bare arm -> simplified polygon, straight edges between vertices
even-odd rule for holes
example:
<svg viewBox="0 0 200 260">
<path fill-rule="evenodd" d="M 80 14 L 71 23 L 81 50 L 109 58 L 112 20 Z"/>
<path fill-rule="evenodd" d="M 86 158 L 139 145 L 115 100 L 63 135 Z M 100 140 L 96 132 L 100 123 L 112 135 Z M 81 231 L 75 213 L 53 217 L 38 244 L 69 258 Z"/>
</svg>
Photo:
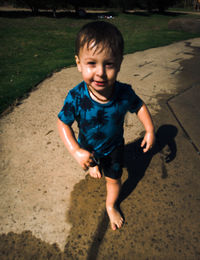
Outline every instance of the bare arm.
<svg viewBox="0 0 200 260">
<path fill-rule="evenodd" d="M 143 152 L 146 152 L 151 149 L 155 141 L 155 132 L 153 122 L 150 114 L 148 110 L 146 105 L 144 103 L 143 105 L 138 112 L 137 115 L 139 119 L 143 125 L 146 131 L 146 133 L 142 141 L 141 146 L 142 147 L 146 146 L 143 148 Z"/>
<path fill-rule="evenodd" d="M 69 126 L 65 124 L 59 119 L 58 120 L 58 128 L 60 135 L 60 136 L 66 147 L 72 156 L 74 157 L 84 170 L 87 170 L 90 165 L 92 162 L 93 154 L 92 154 L 88 151 L 81 148 L 78 143 L 76 139 L 72 128 Z"/>
</svg>

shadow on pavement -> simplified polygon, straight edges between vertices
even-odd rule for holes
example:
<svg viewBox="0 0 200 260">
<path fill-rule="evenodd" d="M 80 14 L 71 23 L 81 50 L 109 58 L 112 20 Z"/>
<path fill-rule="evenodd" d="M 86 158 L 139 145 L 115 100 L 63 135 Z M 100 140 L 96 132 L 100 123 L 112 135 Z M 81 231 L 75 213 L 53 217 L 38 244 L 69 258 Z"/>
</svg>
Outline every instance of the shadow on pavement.
<svg viewBox="0 0 200 260">
<path fill-rule="evenodd" d="M 128 172 L 128 178 L 123 184 L 119 200 L 119 204 L 130 195 L 135 188 L 139 182 L 144 176 L 153 156 L 158 153 L 161 153 L 162 162 L 163 162 L 162 168 L 163 172 L 162 178 L 167 178 L 166 173 L 167 174 L 165 170 L 164 163 L 169 163 L 175 158 L 177 149 L 175 141 L 176 136 L 178 131 L 176 127 L 172 125 L 163 125 L 157 130 L 156 135 L 156 142 L 152 150 L 144 154 L 140 145 L 143 139 L 141 138 L 132 143 L 125 145 L 125 166 Z M 167 151 L 165 153 L 164 148 L 167 147 Z"/>
<path fill-rule="evenodd" d="M 44 259 L 59 260 L 63 259 L 63 254 L 55 243 L 51 245 L 37 238 L 33 235 L 31 231 L 25 231 L 20 234 L 17 234 L 13 232 L 9 232 L 8 234 L 1 234 L 0 237 L 0 258 L 1 260 L 16 259 L 26 260 L 31 259 Z"/>
<path fill-rule="evenodd" d="M 79 259 L 79 257 L 84 257 L 84 259 L 93 260 L 97 258 L 101 244 L 108 230 L 109 220 L 105 210 L 105 182 L 104 178 L 99 180 L 93 179 L 88 176 L 77 184 L 76 184 L 71 194 L 71 198 L 70 207 L 67 213 L 67 219 L 72 225 L 72 227 L 69 235 L 66 239 L 66 243 L 64 252 L 61 251 L 55 243 L 51 245 L 33 236 L 31 231 L 25 231 L 20 234 L 13 233 L 3 234 L 0 235 L 0 259 L 54 259 Z M 119 200 L 119 204 L 129 196 L 143 177 L 154 155 L 160 152 L 160 157 L 163 158 L 163 174 L 162 178 L 166 178 L 165 163 L 171 162 L 176 156 L 176 152 L 177 150 L 175 140 L 178 131 L 176 127 L 172 125 L 163 125 L 158 130 L 156 134 L 157 140 L 155 145 L 151 152 L 145 153 L 144 155 L 140 146 L 142 138 L 139 139 L 125 146 L 125 166 L 128 172 L 128 177 L 123 184 Z"/>
<path fill-rule="evenodd" d="M 136 187 L 139 182 L 144 176 L 147 169 L 154 155 L 161 152 L 162 164 L 162 171 L 163 173 L 162 178 L 167 178 L 167 173 L 164 164 L 172 161 L 176 156 L 177 149 L 176 145 L 175 140 L 178 130 L 175 126 L 171 125 L 162 125 L 156 133 L 156 142 L 152 150 L 148 153 L 144 154 L 140 146 L 142 139 L 141 138 L 125 146 L 125 166 L 128 172 L 128 176 L 127 180 L 123 183 L 118 203 L 120 209 L 120 203 L 128 197 L 133 191 Z M 93 241 L 88 252 L 88 260 L 96 259 L 98 252 L 99 247 L 103 239 L 109 225 L 109 220 L 107 216 L 106 211 L 102 212 L 102 217 L 97 228 L 94 236 Z M 122 215 L 124 215 L 122 211 Z"/>
</svg>

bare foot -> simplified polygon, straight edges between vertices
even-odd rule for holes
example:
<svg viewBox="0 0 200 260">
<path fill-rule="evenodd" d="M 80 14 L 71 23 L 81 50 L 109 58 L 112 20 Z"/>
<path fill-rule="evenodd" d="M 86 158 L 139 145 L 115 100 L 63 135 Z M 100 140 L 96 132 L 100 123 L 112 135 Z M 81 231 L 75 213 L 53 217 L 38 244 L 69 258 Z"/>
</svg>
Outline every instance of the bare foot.
<svg viewBox="0 0 200 260">
<path fill-rule="evenodd" d="M 114 231 L 115 230 L 118 228 L 118 229 L 122 227 L 124 220 L 119 211 L 114 207 L 112 207 L 108 206 L 107 208 L 107 212 L 110 219 L 111 227 Z"/>
<path fill-rule="evenodd" d="M 102 177 L 98 166 L 93 166 L 95 167 L 89 167 L 89 170 L 88 170 L 91 177 L 96 178 L 101 178 Z"/>
</svg>

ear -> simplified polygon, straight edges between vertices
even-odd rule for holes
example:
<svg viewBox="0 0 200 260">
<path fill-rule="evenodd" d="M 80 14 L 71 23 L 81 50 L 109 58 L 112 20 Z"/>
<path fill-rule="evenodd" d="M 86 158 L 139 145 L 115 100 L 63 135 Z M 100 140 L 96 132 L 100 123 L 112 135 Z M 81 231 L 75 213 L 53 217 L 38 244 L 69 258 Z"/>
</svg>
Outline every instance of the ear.
<svg viewBox="0 0 200 260">
<path fill-rule="evenodd" d="M 79 72 L 83 71 L 81 69 L 80 60 L 78 56 L 76 55 L 75 54 L 75 59 L 78 70 Z"/>
</svg>

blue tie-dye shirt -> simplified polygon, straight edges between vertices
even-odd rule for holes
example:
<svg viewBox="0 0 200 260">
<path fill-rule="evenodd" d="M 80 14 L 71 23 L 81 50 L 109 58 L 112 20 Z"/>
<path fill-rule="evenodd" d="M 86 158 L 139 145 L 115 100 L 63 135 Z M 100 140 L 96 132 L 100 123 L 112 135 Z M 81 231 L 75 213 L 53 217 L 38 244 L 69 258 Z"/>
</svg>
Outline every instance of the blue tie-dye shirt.
<svg viewBox="0 0 200 260">
<path fill-rule="evenodd" d="M 61 121 L 70 126 L 72 125 L 74 121 L 77 121 L 79 130 L 78 142 L 82 148 L 95 152 L 95 156 L 99 158 L 109 154 L 116 147 L 124 142 L 123 135 L 123 127 L 125 115 L 129 110 L 132 113 L 137 112 L 143 104 L 142 100 L 138 97 L 129 85 L 116 81 L 112 98 L 108 103 L 102 104 L 95 101 L 91 98 L 85 82 L 82 82 L 72 89 L 69 92 L 64 102 L 64 105 L 58 116 Z"/>
</svg>

